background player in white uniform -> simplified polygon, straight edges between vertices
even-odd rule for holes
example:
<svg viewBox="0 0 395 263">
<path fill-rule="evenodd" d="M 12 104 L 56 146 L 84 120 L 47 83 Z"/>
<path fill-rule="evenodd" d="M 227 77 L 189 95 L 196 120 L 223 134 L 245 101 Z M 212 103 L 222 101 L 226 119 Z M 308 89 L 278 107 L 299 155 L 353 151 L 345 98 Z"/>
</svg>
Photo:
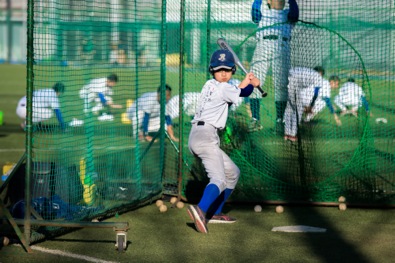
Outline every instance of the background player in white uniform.
<svg viewBox="0 0 395 263">
<path fill-rule="evenodd" d="M 354 79 L 350 78 L 347 82 L 342 85 L 337 96 L 336 96 L 334 100 L 335 104 L 339 107 L 341 111 L 341 115 L 345 114 L 350 113 L 357 117 L 358 113 L 358 108 L 364 105 L 366 112 L 369 113 L 369 106 L 365 94 L 360 86 L 356 84 Z M 346 108 L 348 107 L 352 108 L 349 110 Z"/>
<path fill-rule="evenodd" d="M 160 115 L 161 111 L 160 96 L 160 88 L 159 86 L 157 92 L 150 92 L 142 94 L 140 98 L 127 109 L 127 117 L 131 120 L 133 129 L 133 134 L 135 135 L 138 129 L 138 136 L 148 141 L 152 141 L 153 137 L 149 133 L 154 133 L 159 131 L 160 127 Z M 178 142 L 178 138 L 175 137 L 171 118 L 167 111 L 167 104 L 166 106 L 166 111 L 165 115 L 166 129 L 171 139 Z M 171 97 L 171 87 L 166 84 L 166 105 Z M 136 107 L 138 107 L 137 113 L 136 111 Z"/>
<path fill-rule="evenodd" d="M 92 80 L 80 90 L 80 98 L 84 99 L 84 109 L 86 113 L 90 110 L 96 115 L 103 114 L 97 118 L 100 120 L 113 120 L 113 115 L 109 112 L 110 108 L 115 108 L 119 109 L 123 107 L 122 105 L 114 104 L 111 96 L 113 95 L 113 89 L 118 81 L 118 78 L 116 74 L 112 74 L 105 78 L 100 78 Z M 91 106 L 92 103 L 95 106 Z"/>
<path fill-rule="evenodd" d="M 320 70 L 323 68 L 317 67 L 314 69 L 302 67 L 296 67 L 291 69 L 289 73 L 288 94 L 289 99 L 286 108 L 284 117 L 285 127 L 284 138 L 285 140 L 296 141 L 297 137 L 298 126 L 300 123 L 304 112 L 311 113 L 317 100 L 319 92 L 319 89 L 323 89 L 325 94 L 330 88 L 330 83 L 322 77 L 323 73 L 320 73 L 316 70 Z M 326 104 L 330 111 L 334 116 L 337 125 L 341 125 L 341 122 L 334 110 L 330 100 L 330 94 L 329 97 L 323 97 Z M 304 89 L 313 89 L 313 97 L 303 97 L 306 92 Z M 328 93 L 323 95 L 328 96 Z M 339 81 L 337 79 L 337 86 Z"/>
<path fill-rule="evenodd" d="M 228 83 L 236 69 L 233 55 L 227 50 L 217 50 L 212 55 L 209 69 L 214 78 L 206 82 L 202 89 L 197 109 L 194 117 L 192 121 L 192 127 L 190 132 L 188 145 L 191 153 L 201 159 L 210 181 L 206 187 L 202 197 L 198 205 L 192 205 L 188 207 L 188 212 L 198 231 L 204 233 L 208 232 L 206 223 L 209 217 L 209 222 L 218 223 L 232 223 L 236 220 L 222 213 L 222 207 L 234 189 L 238 181 L 240 170 L 230 158 L 220 147 L 219 137 L 217 131 L 224 129 L 228 118 L 229 104 L 231 103 L 235 104 L 242 97 L 249 96 L 253 90 L 255 86 L 259 86 L 260 82 L 255 78 L 253 73 L 248 73 L 243 81 L 237 86 Z"/>
<path fill-rule="evenodd" d="M 338 76 L 333 75 L 329 77 L 329 82 L 324 79 L 323 87 L 317 87 L 311 86 L 306 89 L 302 89 L 300 93 L 299 97 L 303 104 L 305 108 L 305 116 L 304 121 L 307 122 L 311 121 L 317 114 L 323 110 L 326 105 L 332 113 L 333 108 L 330 100 L 331 96 L 331 89 L 335 89 L 339 88 L 340 80 Z M 321 76 L 324 77 L 325 70 L 321 67 L 316 67 L 313 69 L 320 73 Z"/>
<path fill-rule="evenodd" d="M 60 108 L 60 103 L 58 97 L 64 93 L 65 87 L 63 83 L 57 82 L 51 89 L 47 89 L 37 90 L 33 92 L 32 113 L 32 123 L 38 123 L 50 119 L 54 113 L 62 129 L 65 128 L 65 122 L 64 122 Z M 16 113 L 21 120 L 22 120 L 21 127 L 25 129 L 26 121 L 26 116 L 27 112 L 26 107 L 26 95 L 19 100 L 16 110 Z"/>
<path fill-rule="evenodd" d="M 290 67 L 290 45 L 292 24 L 298 20 L 299 14 L 299 9 L 295 0 L 289 0 L 289 8 L 284 9 L 285 5 L 285 0 L 267 0 L 267 4 L 263 4 L 261 0 L 254 0 L 252 7 L 251 16 L 254 23 L 258 24 L 258 30 L 256 34 L 257 44 L 253 56 L 251 65 L 251 69 L 264 86 L 265 81 L 270 67 L 271 67 L 274 86 L 274 91 L 276 114 L 277 130 L 282 130 L 282 122 L 287 101 L 287 80 Z M 250 104 L 253 121 L 257 127 L 253 127 L 254 123 L 250 124 L 250 129 L 259 129 L 260 113 L 260 102 L 262 95 L 257 89 L 253 93 L 250 97 Z M 276 24 L 280 25 L 272 26 Z"/>
</svg>

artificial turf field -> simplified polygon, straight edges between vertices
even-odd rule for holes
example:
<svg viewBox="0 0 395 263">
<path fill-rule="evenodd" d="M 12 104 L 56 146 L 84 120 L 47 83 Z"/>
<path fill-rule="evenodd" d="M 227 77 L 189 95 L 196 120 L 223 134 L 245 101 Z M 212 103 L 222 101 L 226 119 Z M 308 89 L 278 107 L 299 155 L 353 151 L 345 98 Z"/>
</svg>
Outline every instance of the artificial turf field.
<svg viewBox="0 0 395 263">
<path fill-rule="evenodd" d="M 167 212 L 161 214 L 154 203 L 107 220 L 113 222 L 129 222 L 128 241 L 127 249 L 121 254 L 114 249 L 115 233 L 110 229 L 85 228 L 51 239 L 33 245 L 33 254 L 26 253 L 21 246 L 11 245 L 0 249 L 0 261 L 4 263 L 13 262 L 157 262 L 357 262 L 392 262 L 395 255 L 393 248 L 395 227 L 395 211 L 391 209 L 367 209 L 349 208 L 345 211 L 339 211 L 337 207 L 285 207 L 283 214 L 277 214 L 273 206 L 264 206 L 261 213 L 254 212 L 252 204 L 237 205 L 232 203 L 224 209 L 239 220 L 234 224 L 210 224 L 208 235 L 197 233 L 185 209 L 169 208 Z M 287 233 L 270 231 L 274 226 L 305 225 L 327 229 L 325 233 Z"/>
<path fill-rule="evenodd" d="M 394 243 L 394 209 L 362 209 L 351 207 L 342 213 L 335 207 L 286 207 L 283 214 L 274 214 L 274 207 L 264 206 L 263 213 L 254 213 L 252 204 L 239 205 L 233 204 L 227 207 L 231 214 L 240 220 L 235 225 L 214 225 L 209 227 L 210 234 L 206 236 L 195 233 L 185 209 L 171 209 L 166 213 L 159 213 L 156 206 L 152 204 L 121 215 L 116 218 L 108 218 L 109 221 L 128 221 L 131 228 L 128 233 L 128 249 L 120 255 L 114 249 L 115 235 L 112 230 L 82 229 L 59 237 L 53 240 L 47 240 L 34 245 L 41 247 L 93 257 L 92 261 L 145 262 L 236 262 L 244 261 L 261 262 L 391 262 L 395 255 L 392 248 Z M 25 94 L 26 76 L 24 65 L 0 65 L 0 70 L 4 78 L 0 86 L 0 110 L 4 112 L 4 123 L 0 128 L 0 163 L 1 167 L 7 162 L 17 162 L 24 152 L 25 134 L 20 128 L 15 112 L 16 102 Z M 79 262 L 82 260 L 59 255 L 55 250 L 55 255 L 35 250 L 34 254 L 27 254 L 21 247 L 9 246 L 0 249 L 0 262 L 52 262 L 56 260 L 63 262 Z M 386 137 L 393 131 L 393 125 L 372 126 L 376 149 L 386 153 L 391 153 Z M 327 233 L 276 233 L 270 231 L 272 227 L 286 225 L 306 225 L 327 228 Z M 371 107 L 376 117 L 385 116 L 393 124 L 393 115 L 384 107 Z M 352 125 L 343 126 L 341 132 L 346 137 L 351 134 L 347 141 L 347 147 L 353 147 Z M 344 141 L 338 140 L 330 146 L 335 150 L 344 148 Z M 380 93 L 377 100 L 391 100 L 392 92 L 388 94 Z M 382 162 L 388 167 L 392 166 L 392 161 L 387 159 Z M 268 148 L 276 143 L 275 139 L 266 143 Z M 62 137 L 55 134 L 50 137 L 55 141 Z M 74 85 L 76 91 L 81 85 Z M 67 119 L 71 116 L 66 113 Z M 385 173 L 384 166 L 381 171 Z"/>
</svg>

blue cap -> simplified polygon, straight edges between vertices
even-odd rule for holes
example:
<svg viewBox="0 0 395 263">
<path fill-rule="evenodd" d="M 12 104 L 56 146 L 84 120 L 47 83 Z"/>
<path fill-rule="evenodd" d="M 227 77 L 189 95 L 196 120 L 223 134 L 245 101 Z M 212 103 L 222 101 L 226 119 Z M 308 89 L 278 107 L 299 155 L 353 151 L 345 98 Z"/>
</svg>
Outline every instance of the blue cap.
<svg viewBox="0 0 395 263">
<path fill-rule="evenodd" d="M 234 69 L 235 67 L 234 57 L 232 53 L 228 50 L 222 50 L 222 49 L 214 52 L 211 58 L 210 63 L 210 68 L 214 71 L 216 71 L 220 69 Z"/>
</svg>

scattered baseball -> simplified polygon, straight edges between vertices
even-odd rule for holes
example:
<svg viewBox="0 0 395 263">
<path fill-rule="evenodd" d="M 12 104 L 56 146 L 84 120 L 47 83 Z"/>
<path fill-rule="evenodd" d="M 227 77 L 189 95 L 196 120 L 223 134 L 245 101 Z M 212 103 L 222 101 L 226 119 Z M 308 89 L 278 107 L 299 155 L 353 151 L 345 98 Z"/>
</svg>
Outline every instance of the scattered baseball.
<svg viewBox="0 0 395 263">
<path fill-rule="evenodd" d="M 283 213 L 284 209 L 283 206 L 280 205 L 275 207 L 277 208 L 275 209 L 276 211 L 276 213 Z"/>
<path fill-rule="evenodd" d="M 181 201 L 180 201 L 176 203 L 177 208 L 182 209 L 184 207 L 184 203 Z"/>
<path fill-rule="evenodd" d="M 159 207 L 164 204 L 162 200 L 157 200 L 156 202 L 156 206 Z"/>
<path fill-rule="evenodd" d="M 3 246 L 7 246 L 10 242 L 9 238 L 4 236 L 3 239 Z"/>
<path fill-rule="evenodd" d="M 84 122 L 83 120 L 79 120 L 75 118 L 73 118 L 73 119 L 69 124 L 69 126 L 76 127 L 81 126 L 85 123 Z"/>
<path fill-rule="evenodd" d="M 346 199 L 344 196 L 340 196 L 338 199 L 338 202 L 343 203 L 347 200 Z"/>
<path fill-rule="evenodd" d="M 387 124 L 387 122 L 388 122 L 386 118 L 376 118 L 376 120 L 375 120 L 377 124 L 378 124 L 382 123 Z"/>
<path fill-rule="evenodd" d="M 93 218 L 91 222 L 99 222 L 99 219 L 95 218 L 94 219 Z"/>
<path fill-rule="evenodd" d="M 172 197 L 170 200 L 171 205 L 172 204 L 175 204 L 177 201 L 177 197 Z"/>
<path fill-rule="evenodd" d="M 345 203 L 341 203 L 340 205 L 339 203 L 339 210 L 343 211 L 347 209 L 347 205 Z"/>
<path fill-rule="evenodd" d="M 255 205 L 254 210 L 256 212 L 262 212 L 262 207 L 259 205 Z"/>
<path fill-rule="evenodd" d="M 167 206 L 165 204 L 161 204 L 163 205 L 159 206 L 159 211 L 163 213 L 167 211 Z"/>
</svg>

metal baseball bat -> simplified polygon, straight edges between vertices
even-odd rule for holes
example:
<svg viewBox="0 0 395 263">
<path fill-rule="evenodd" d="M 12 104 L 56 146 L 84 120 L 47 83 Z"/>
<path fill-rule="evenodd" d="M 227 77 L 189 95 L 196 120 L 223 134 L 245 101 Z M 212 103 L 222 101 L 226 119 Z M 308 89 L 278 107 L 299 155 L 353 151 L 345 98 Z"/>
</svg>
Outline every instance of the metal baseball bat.
<svg viewBox="0 0 395 263">
<path fill-rule="evenodd" d="M 220 47 L 221 49 L 225 49 L 229 51 L 233 54 L 235 61 L 236 64 L 246 75 L 248 72 L 245 68 L 236 54 L 226 41 L 225 39 L 221 38 L 220 37 L 217 41 L 217 43 Z M 267 92 L 263 91 L 261 87 L 259 86 L 257 88 L 261 93 L 263 98 L 267 96 Z"/>
</svg>

